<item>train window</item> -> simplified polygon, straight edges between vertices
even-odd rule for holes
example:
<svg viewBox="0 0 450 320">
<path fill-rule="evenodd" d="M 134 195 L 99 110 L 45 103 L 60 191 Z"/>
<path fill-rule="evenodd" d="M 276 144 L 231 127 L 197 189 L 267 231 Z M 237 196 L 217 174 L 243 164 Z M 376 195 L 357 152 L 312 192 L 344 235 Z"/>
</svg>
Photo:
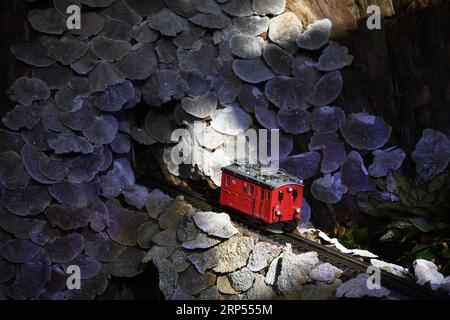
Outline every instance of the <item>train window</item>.
<svg viewBox="0 0 450 320">
<path fill-rule="evenodd" d="M 245 194 L 246 192 L 247 194 L 248 190 L 247 184 L 244 184 L 243 191 Z"/>
<path fill-rule="evenodd" d="M 297 199 L 298 195 L 298 190 L 294 190 L 293 193 L 292 197 L 294 201 Z"/>
<path fill-rule="evenodd" d="M 230 186 L 230 180 L 231 180 L 229 176 L 227 176 L 226 179 L 226 185 Z"/>
<path fill-rule="evenodd" d="M 250 195 L 253 195 L 254 193 L 254 186 L 252 185 L 250 185 Z"/>
<path fill-rule="evenodd" d="M 267 192 L 266 195 L 266 199 L 269 200 L 270 200 L 270 192 Z"/>
<path fill-rule="evenodd" d="M 283 193 L 284 192 L 280 191 L 278 196 L 278 200 L 281 202 L 283 199 Z"/>
<path fill-rule="evenodd" d="M 261 190 L 260 196 L 261 200 L 264 200 L 264 190 Z"/>
</svg>

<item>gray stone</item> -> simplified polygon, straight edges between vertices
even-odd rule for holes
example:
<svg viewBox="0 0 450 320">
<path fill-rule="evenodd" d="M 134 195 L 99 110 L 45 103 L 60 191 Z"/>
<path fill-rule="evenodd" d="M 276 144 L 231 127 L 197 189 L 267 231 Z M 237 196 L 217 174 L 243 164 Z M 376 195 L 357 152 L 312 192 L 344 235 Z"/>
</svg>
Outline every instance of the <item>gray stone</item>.
<svg viewBox="0 0 450 320">
<path fill-rule="evenodd" d="M 250 300 L 254 301 L 265 300 L 272 300 L 275 298 L 276 294 L 272 287 L 266 284 L 264 276 L 257 274 L 252 286 L 249 290 L 245 292 L 244 297 L 243 295 L 244 300 Z"/>
<path fill-rule="evenodd" d="M 440 288 L 440 287 L 444 281 L 444 276 L 437 270 L 437 266 L 432 262 L 427 260 L 421 259 L 416 259 L 413 264 L 414 269 L 414 273 L 417 279 L 417 284 L 422 285 L 429 284 L 432 290 L 436 290 Z"/>
<path fill-rule="evenodd" d="M 183 242 L 181 247 L 192 250 L 195 249 L 205 249 L 210 248 L 222 242 L 218 239 L 211 237 L 204 233 L 198 233 L 195 239 Z"/>
<path fill-rule="evenodd" d="M 321 264 L 312 270 L 309 275 L 312 280 L 322 282 L 329 284 L 333 283 L 337 279 L 343 274 L 343 271 L 337 268 L 329 263 L 323 263 L 325 264 Z"/>
<path fill-rule="evenodd" d="M 220 257 L 218 264 L 213 270 L 220 273 L 232 272 L 240 268 L 244 267 L 247 263 L 248 258 L 254 246 L 254 239 L 249 237 L 241 236 L 235 236 L 230 239 L 220 244 L 217 248 L 218 252 L 218 256 Z"/>
<path fill-rule="evenodd" d="M 271 261 L 278 256 L 281 252 L 281 248 L 278 247 L 267 242 L 259 242 L 253 249 L 249 257 L 247 266 L 251 271 L 256 272 L 260 271 L 268 266 Z"/>
<path fill-rule="evenodd" d="M 187 269 L 190 265 L 190 263 L 188 259 L 188 252 L 185 251 L 180 249 L 176 249 L 169 257 L 168 259 L 172 264 L 174 268 L 177 272 L 182 272 Z"/>
<path fill-rule="evenodd" d="M 171 299 L 176 290 L 176 286 L 178 278 L 178 274 L 173 267 L 171 263 L 167 259 L 161 258 L 155 258 L 154 263 L 158 270 L 159 274 L 159 287 L 161 291 L 162 291 L 167 301 Z"/>
<path fill-rule="evenodd" d="M 160 231 L 159 226 L 159 225 L 153 222 L 146 222 L 139 227 L 137 231 L 137 241 L 138 245 L 142 248 L 147 249 L 151 248 L 151 244 L 154 236 Z"/>
<path fill-rule="evenodd" d="M 256 277 L 256 274 L 246 267 L 243 268 L 229 274 L 230 283 L 233 289 L 239 292 L 244 292 L 250 289 L 251 288 Z"/>
<path fill-rule="evenodd" d="M 361 273 L 357 277 L 345 282 L 337 288 L 336 295 L 337 298 L 354 298 L 371 297 L 380 298 L 385 297 L 391 292 L 382 286 L 380 289 L 369 289 L 367 285 L 367 281 L 369 277 L 369 274 Z"/>
<path fill-rule="evenodd" d="M 206 271 L 216 267 L 220 259 L 217 248 L 212 248 L 202 253 L 189 255 L 188 257 L 187 257 L 190 262 L 195 266 L 199 273 L 204 274 L 206 274 Z"/>
<path fill-rule="evenodd" d="M 205 212 L 198 212 L 193 215 L 193 219 L 198 228 L 199 228 L 210 236 L 214 236 L 225 239 L 228 239 L 237 234 L 238 232 L 237 228 L 232 223 L 229 215 L 225 213 Z"/>
<path fill-rule="evenodd" d="M 185 214 L 192 210 L 192 206 L 186 202 L 182 196 L 178 196 L 164 211 L 159 218 L 159 224 L 162 229 L 176 228 L 179 224 Z"/>
<path fill-rule="evenodd" d="M 156 259 L 166 259 L 171 255 L 174 250 L 174 247 L 162 247 L 154 245 L 151 249 L 147 252 L 142 261 L 143 263 L 147 263 Z"/>
<path fill-rule="evenodd" d="M 153 242 L 157 245 L 163 247 L 176 247 L 177 245 L 176 234 L 176 230 L 174 229 L 166 229 L 156 234 L 153 238 Z"/>
<path fill-rule="evenodd" d="M 238 294 L 238 292 L 232 288 L 229 277 L 227 276 L 221 276 L 217 278 L 217 285 L 219 292 L 229 295 L 234 295 Z"/>
<path fill-rule="evenodd" d="M 301 300 L 331 300 L 335 299 L 336 293 L 337 288 L 342 284 L 342 280 L 337 279 L 332 284 L 321 283 L 307 284 L 303 285 L 299 292 Z"/>
<path fill-rule="evenodd" d="M 198 297 L 198 300 L 210 300 L 208 301 L 215 300 L 219 300 L 220 294 L 218 289 L 217 286 L 212 286 L 201 292 Z"/>
<path fill-rule="evenodd" d="M 196 300 L 195 297 L 186 292 L 184 289 L 177 287 L 171 298 L 171 300 L 178 301 L 178 300 L 183 301 Z"/>
<path fill-rule="evenodd" d="M 200 274 L 194 266 L 190 266 L 184 271 L 179 275 L 177 283 L 179 287 L 183 289 L 187 292 L 194 295 L 197 294 L 211 286 L 215 284 L 216 280 L 216 276 L 212 273 L 208 273 L 204 275 Z"/>
</svg>

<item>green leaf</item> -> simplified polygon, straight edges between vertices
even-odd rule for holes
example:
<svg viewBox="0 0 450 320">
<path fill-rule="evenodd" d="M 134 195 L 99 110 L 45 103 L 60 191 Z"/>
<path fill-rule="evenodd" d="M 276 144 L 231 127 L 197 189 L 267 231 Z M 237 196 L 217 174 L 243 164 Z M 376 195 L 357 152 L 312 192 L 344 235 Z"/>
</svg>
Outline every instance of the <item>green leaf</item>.
<svg viewBox="0 0 450 320">
<path fill-rule="evenodd" d="M 391 242 L 395 241 L 400 240 L 402 236 L 402 232 L 397 229 L 389 229 L 379 240 L 379 241 L 384 242 Z"/>
<path fill-rule="evenodd" d="M 422 218 L 412 218 L 408 220 L 415 226 L 415 227 L 421 231 L 426 233 L 431 231 L 435 230 L 435 224 L 428 221 Z"/>
<path fill-rule="evenodd" d="M 440 191 L 448 180 L 447 181 L 449 175 L 449 171 L 447 171 L 443 173 L 434 178 L 430 183 L 428 187 L 428 191 L 431 193 L 438 191 Z"/>
<path fill-rule="evenodd" d="M 442 252 L 442 256 L 445 258 L 449 258 L 450 260 L 450 249 L 443 249 Z"/>
</svg>

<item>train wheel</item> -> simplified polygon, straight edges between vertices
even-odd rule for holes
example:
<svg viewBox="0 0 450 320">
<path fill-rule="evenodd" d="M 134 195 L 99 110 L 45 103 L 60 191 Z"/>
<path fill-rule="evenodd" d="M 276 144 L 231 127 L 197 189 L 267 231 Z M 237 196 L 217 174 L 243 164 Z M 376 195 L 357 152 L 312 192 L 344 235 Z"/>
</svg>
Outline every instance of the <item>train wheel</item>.
<svg viewBox="0 0 450 320">
<path fill-rule="evenodd" d="M 293 220 L 291 221 L 287 221 L 283 223 L 282 230 L 285 232 L 289 233 L 293 231 L 297 228 L 299 220 Z"/>
</svg>

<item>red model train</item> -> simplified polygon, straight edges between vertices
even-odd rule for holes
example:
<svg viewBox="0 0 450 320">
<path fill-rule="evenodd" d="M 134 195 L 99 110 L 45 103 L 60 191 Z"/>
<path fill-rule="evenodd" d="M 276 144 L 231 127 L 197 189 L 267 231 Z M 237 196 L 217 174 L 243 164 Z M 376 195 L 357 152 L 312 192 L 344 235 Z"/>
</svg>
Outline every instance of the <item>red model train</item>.
<svg viewBox="0 0 450 320">
<path fill-rule="evenodd" d="M 303 192 L 303 182 L 279 169 L 275 170 L 271 170 L 254 166 L 235 164 L 222 168 L 222 183 L 220 197 L 220 204 L 231 208 L 253 217 L 268 224 L 282 224 L 283 228 L 287 231 L 294 229 L 301 218 L 301 208 Z"/>
</svg>

